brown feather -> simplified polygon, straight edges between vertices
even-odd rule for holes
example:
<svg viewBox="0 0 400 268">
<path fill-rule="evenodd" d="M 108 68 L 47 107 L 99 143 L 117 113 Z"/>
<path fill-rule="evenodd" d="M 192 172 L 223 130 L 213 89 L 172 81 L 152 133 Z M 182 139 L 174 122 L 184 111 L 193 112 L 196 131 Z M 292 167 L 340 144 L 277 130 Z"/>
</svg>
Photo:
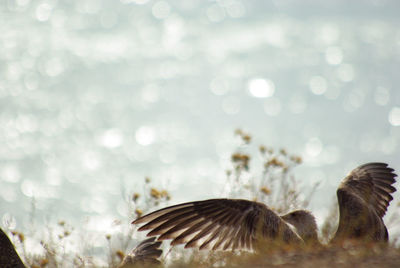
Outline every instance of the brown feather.
<svg viewBox="0 0 400 268">
<path fill-rule="evenodd" d="M 181 244 L 185 244 L 185 247 L 193 247 L 204 248 L 211 247 L 215 249 L 221 248 L 225 249 L 245 248 L 250 249 L 254 247 L 256 230 L 260 220 L 260 215 L 264 215 L 263 219 L 265 222 L 260 225 L 263 229 L 267 229 L 261 232 L 265 238 L 276 239 L 280 226 L 286 224 L 280 217 L 263 204 L 246 200 L 234 199 L 210 199 L 210 200 L 191 202 L 165 208 L 136 219 L 133 223 L 146 223 L 138 230 L 150 230 L 147 236 L 159 236 L 158 240 L 172 239 L 171 245 Z M 291 237 L 295 238 L 297 235 L 293 234 Z"/>
<path fill-rule="evenodd" d="M 394 169 L 390 168 L 384 163 L 367 163 L 356 168 L 345 178 L 339 187 L 337 192 L 340 216 L 338 229 L 332 241 L 334 242 L 345 239 L 354 238 L 375 241 L 387 241 L 388 237 L 387 230 L 382 218 L 386 213 L 388 205 L 393 198 L 391 194 L 397 190 L 392 185 L 395 181 L 396 174 L 394 173 Z"/>
</svg>

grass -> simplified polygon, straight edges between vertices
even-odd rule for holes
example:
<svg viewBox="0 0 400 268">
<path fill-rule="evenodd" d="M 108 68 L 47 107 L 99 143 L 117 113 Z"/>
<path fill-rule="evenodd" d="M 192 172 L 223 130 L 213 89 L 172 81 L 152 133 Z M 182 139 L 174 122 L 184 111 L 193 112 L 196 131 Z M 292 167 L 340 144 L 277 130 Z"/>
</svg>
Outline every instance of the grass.
<svg viewBox="0 0 400 268">
<path fill-rule="evenodd" d="M 196 258 L 192 258 L 187 261 L 175 260 L 170 267 L 205 267 L 233 267 L 237 268 L 242 267 L 317 267 L 386 267 L 397 267 L 400 262 L 400 251 L 398 248 L 367 245 L 368 246 L 350 246 L 338 248 L 339 247 L 328 247 L 297 249 L 284 249 L 262 254 L 246 253 L 237 254 L 231 253 L 216 254 L 205 260 L 201 260 Z"/>
<path fill-rule="evenodd" d="M 226 171 L 226 183 L 225 187 L 226 197 L 239 198 L 246 198 L 263 202 L 279 214 L 285 213 L 296 208 L 307 208 L 311 201 L 318 184 L 307 186 L 308 190 L 301 188 L 301 184 L 295 175 L 294 168 L 302 163 L 301 157 L 291 154 L 284 149 L 277 149 L 263 145 L 259 145 L 254 148 L 251 135 L 241 130 L 236 130 L 235 134 L 241 142 L 231 157 L 231 164 Z M 199 252 L 195 250 L 183 250 L 181 246 L 170 248 L 164 242 L 164 255 L 162 261 L 170 267 L 306 267 L 314 266 L 323 267 L 378 267 L 396 267 L 400 262 L 400 248 L 395 244 L 399 237 L 391 237 L 392 243 L 384 247 L 376 245 L 359 245 L 347 244 L 340 247 L 296 248 L 282 247 L 264 254 L 244 252 Z M 124 257 L 133 247 L 131 238 L 139 236 L 127 220 L 115 222 L 120 228 L 120 233 L 110 234 L 105 234 L 101 237 L 92 237 L 88 240 L 82 238 L 84 231 L 71 226 L 65 221 L 60 221 L 46 228 L 46 233 L 40 243 L 41 249 L 37 253 L 28 252 L 26 235 L 19 232 L 13 232 L 11 237 L 19 252 L 25 264 L 29 267 L 117 267 Z M 138 216 L 151 211 L 156 207 L 165 206 L 171 197 L 166 189 L 160 189 L 152 183 L 151 178 L 145 178 L 143 191 L 130 194 L 126 200 L 128 207 L 128 214 L 125 219 L 132 219 L 132 215 Z M 320 229 L 320 241 L 326 243 L 335 232 L 338 213 L 337 204 L 333 205 L 328 216 Z M 91 239 L 105 239 L 107 255 L 100 259 L 92 255 L 90 242 L 86 244 L 81 241 L 93 241 Z M 399 217 L 398 213 L 394 213 L 391 218 L 387 220 L 388 224 L 397 224 Z M 258 169 L 252 166 L 252 159 L 257 159 Z M 89 233 L 84 237 L 90 237 Z"/>
</svg>

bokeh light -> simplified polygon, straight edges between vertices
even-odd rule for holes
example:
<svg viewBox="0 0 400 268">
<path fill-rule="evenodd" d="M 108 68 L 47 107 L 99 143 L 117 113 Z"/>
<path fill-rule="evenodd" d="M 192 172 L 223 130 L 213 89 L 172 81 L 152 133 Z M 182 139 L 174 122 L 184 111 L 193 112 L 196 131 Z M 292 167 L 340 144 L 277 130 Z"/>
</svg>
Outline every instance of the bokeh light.
<svg viewBox="0 0 400 268">
<path fill-rule="evenodd" d="M 267 79 L 255 78 L 256 79 L 251 79 L 248 83 L 248 89 L 251 95 L 257 98 L 265 98 L 270 97 L 274 94 L 275 88 L 273 82 Z"/>
<path fill-rule="evenodd" d="M 171 191 L 171 203 L 220 196 L 225 184 L 225 170 L 230 164 L 230 153 L 240 146 L 232 133 L 241 127 L 252 134 L 254 143 L 279 148 L 303 156 L 304 162 L 294 173 L 307 184 L 324 179 L 322 190 L 317 192 L 310 209 L 328 206 L 343 175 L 356 165 L 371 161 L 386 161 L 396 169 L 400 170 L 400 91 L 397 87 L 400 83 L 400 32 L 398 11 L 400 4 L 398 0 L 376 1 L 264 1 L 225 0 L 221 1 L 175 0 L 90 0 L 52 1 L 12 0 L 0 2 L 0 163 L 0 197 L 2 226 L 26 230 L 30 228 L 28 216 L 34 206 L 38 224 L 57 218 L 68 219 L 76 226 L 84 225 L 87 230 L 98 232 L 112 231 L 112 222 L 116 217 L 128 225 L 132 218 L 125 199 L 134 191 L 143 191 L 143 177 L 148 176 L 158 185 Z M 95 247 L 104 246 L 105 241 L 95 241 Z M 357 10 L 357 16 L 348 10 Z"/>
<path fill-rule="evenodd" d="M 400 107 L 394 107 L 390 110 L 389 115 L 389 121 L 391 125 L 396 126 L 400 126 Z"/>
</svg>

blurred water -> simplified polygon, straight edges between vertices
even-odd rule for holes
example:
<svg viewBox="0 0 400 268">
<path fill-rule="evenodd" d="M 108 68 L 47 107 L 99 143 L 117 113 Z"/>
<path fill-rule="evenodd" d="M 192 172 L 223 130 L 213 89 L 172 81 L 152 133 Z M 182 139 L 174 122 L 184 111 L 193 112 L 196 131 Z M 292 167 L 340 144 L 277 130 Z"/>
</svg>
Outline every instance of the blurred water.
<svg viewBox="0 0 400 268">
<path fill-rule="evenodd" d="M 237 144 L 233 136 L 233 129 L 240 127 L 253 134 L 256 143 L 285 148 L 304 157 L 305 162 L 295 174 L 307 183 L 323 180 L 312 207 L 321 216 L 335 196 L 335 189 L 344 175 L 357 165 L 369 161 L 385 161 L 400 171 L 400 75 L 400 1 L 395 1 L 253 1 L 225 0 L 218 1 L 78 0 L 73 1 L 49 0 L 2 0 L 0 4 L 0 181 L 1 217 L 15 216 L 17 230 L 28 228 L 33 197 L 36 205 L 35 216 L 39 219 L 65 219 L 77 225 L 89 217 L 102 220 L 88 228 L 105 232 L 116 217 L 129 222 L 134 216 L 126 214 L 123 196 L 142 189 L 143 176 L 149 176 L 162 187 L 170 189 L 175 202 L 218 196 L 224 181 L 224 171 L 231 152 Z"/>
</svg>

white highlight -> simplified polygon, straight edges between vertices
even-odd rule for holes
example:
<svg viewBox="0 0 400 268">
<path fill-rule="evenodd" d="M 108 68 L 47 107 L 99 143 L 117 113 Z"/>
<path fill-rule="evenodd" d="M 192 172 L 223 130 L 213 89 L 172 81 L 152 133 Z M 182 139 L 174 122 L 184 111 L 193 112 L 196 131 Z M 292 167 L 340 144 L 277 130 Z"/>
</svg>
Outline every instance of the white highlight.
<svg viewBox="0 0 400 268">
<path fill-rule="evenodd" d="M 389 113 L 388 119 L 390 124 L 394 126 L 400 126 L 400 107 L 393 107 Z"/>
<path fill-rule="evenodd" d="M 253 97 L 261 98 L 265 98 L 273 96 L 275 89 L 275 87 L 272 81 L 266 79 L 256 78 L 258 79 L 253 79 L 249 81 L 248 85 L 248 89 L 250 93 Z"/>
<path fill-rule="evenodd" d="M 153 128 L 148 126 L 141 126 L 136 132 L 135 137 L 138 144 L 145 146 L 152 144 L 155 140 L 155 132 Z"/>
</svg>

